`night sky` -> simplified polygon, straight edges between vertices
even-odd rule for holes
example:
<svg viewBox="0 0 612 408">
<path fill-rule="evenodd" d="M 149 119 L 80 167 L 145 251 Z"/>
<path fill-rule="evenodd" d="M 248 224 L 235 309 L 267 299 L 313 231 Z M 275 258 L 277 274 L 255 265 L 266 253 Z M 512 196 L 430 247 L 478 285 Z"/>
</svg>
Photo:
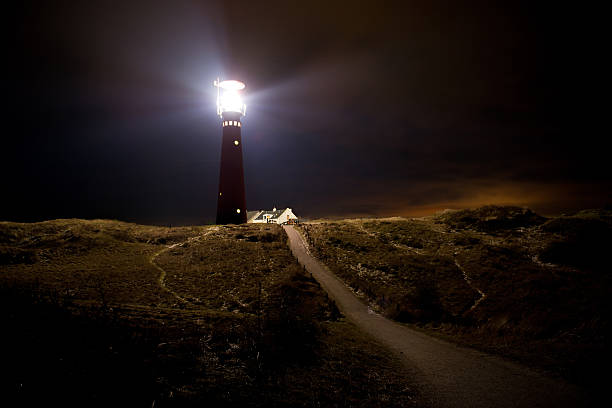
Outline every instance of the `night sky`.
<svg viewBox="0 0 612 408">
<path fill-rule="evenodd" d="M 180 224 L 211 222 L 215 218 L 221 138 L 220 119 L 216 116 L 214 78 L 245 81 L 247 111 L 242 132 L 248 209 L 291 206 L 299 217 L 426 215 L 443 209 L 495 204 L 527 205 L 544 215 L 612 204 L 610 154 L 603 141 L 610 136 L 604 79 L 610 75 L 602 62 L 608 48 L 602 11 L 559 2 L 483 1 L 209 1 L 88 1 L 19 2 L 3 11 L 3 107 L 1 220 L 32 221 L 56 218 L 108 218 L 145 223 Z"/>
</svg>

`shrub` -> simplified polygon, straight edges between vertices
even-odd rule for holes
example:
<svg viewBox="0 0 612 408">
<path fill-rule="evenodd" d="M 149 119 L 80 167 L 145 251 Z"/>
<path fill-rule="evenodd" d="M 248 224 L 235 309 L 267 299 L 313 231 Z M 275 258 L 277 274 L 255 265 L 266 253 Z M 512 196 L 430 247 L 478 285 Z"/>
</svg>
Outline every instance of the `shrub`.
<svg viewBox="0 0 612 408">
<path fill-rule="evenodd" d="M 494 205 L 481 207 L 476 209 L 467 209 L 443 214 L 438 217 L 439 221 L 445 222 L 454 228 L 459 229 L 473 229 L 486 232 L 493 232 L 501 230 L 506 230 L 521 227 L 529 227 L 542 224 L 546 221 L 546 218 L 539 215 L 527 208 L 516 207 L 512 206 L 495 206 Z"/>
<path fill-rule="evenodd" d="M 294 364 L 306 364 L 312 362 L 319 343 L 319 335 L 321 331 L 320 322 L 329 317 L 330 307 L 333 316 L 338 314 L 334 304 L 329 304 L 328 298 L 322 296 L 318 284 L 297 265 L 292 265 L 290 276 L 278 284 L 272 289 L 265 307 L 260 348 L 263 355 L 264 366 L 269 369 L 276 369 Z"/>
<path fill-rule="evenodd" d="M 267 232 L 264 233 L 259 235 L 259 241 L 268 243 L 273 242 L 279 241 L 280 237 L 281 236 L 277 233 Z"/>
<path fill-rule="evenodd" d="M 37 259 L 36 252 L 32 250 L 1 246 L 0 249 L 0 265 L 28 264 L 32 264 L 36 263 Z"/>
<path fill-rule="evenodd" d="M 545 231 L 555 233 L 563 237 L 548 244 L 540 253 L 541 261 L 591 269 L 603 270 L 608 263 L 607 245 L 612 237 L 612 227 L 607 223 L 599 219 L 569 218 L 562 217 L 548 222 L 540 227 Z"/>
<path fill-rule="evenodd" d="M 397 301 L 390 301 L 385 311 L 385 315 L 390 318 L 401 322 L 412 323 L 422 323 L 441 322 L 445 317 L 445 313 L 442 307 L 439 294 L 436 287 L 430 282 L 422 282 L 417 284 L 414 290 Z"/>
</svg>

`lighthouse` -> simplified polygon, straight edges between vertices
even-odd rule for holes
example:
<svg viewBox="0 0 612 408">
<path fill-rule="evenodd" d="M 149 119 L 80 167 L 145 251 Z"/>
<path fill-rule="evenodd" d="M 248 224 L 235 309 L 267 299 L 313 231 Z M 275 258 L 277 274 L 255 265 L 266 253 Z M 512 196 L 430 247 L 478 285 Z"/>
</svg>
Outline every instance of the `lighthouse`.
<svg viewBox="0 0 612 408">
<path fill-rule="evenodd" d="M 221 119 L 222 129 L 222 140 L 217 211 L 216 224 L 238 224 L 247 222 L 247 217 L 244 174 L 242 154 L 242 147 L 241 130 L 242 126 L 241 119 L 245 114 L 246 106 L 242 101 L 241 92 L 245 87 L 244 83 L 234 80 L 225 80 L 220 82 L 218 78 L 213 84 L 217 89 L 217 112 Z"/>
</svg>

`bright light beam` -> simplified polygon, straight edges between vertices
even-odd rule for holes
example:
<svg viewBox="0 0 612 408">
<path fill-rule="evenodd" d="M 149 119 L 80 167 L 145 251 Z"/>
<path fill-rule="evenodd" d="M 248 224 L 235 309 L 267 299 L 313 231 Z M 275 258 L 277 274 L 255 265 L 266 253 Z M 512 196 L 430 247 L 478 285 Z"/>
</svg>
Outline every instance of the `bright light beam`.
<svg viewBox="0 0 612 408">
<path fill-rule="evenodd" d="M 218 79 L 213 82 L 213 86 L 217 87 L 218 92 L 217 97 L 217 112 L 219 116 L 222 116 L 223 112 L 236 112 L 240 113 L 244 116 L 246 113 L 246 105 L 243 103 L 242 98 L 239 92 L 245 88 L 245 84 L 239 81 L 231 80 L 220 81 Z"/>
</svg>

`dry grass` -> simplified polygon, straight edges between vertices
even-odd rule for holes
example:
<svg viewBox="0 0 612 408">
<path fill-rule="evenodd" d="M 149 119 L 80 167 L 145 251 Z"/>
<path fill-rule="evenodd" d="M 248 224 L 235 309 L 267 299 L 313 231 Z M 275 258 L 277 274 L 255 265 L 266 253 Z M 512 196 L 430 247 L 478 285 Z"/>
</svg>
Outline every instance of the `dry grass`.
<svg viewBox="0 0 612 408">
<path fill-rule="evenodd" d="M 366 221 L 320 223 L 302 226 L 316 253 L 337 275 L 341 277 L 359 294 L 370 300 L 375 308 L 388 316 L 401 321 L 410 322 L 460 318 L 465 311 L 475 302 L 477 295 L 463 278 L 451 255 L 440 251 L 440 247 L 444 241 L 443 234 L 432 229 L 423 222 L 401 220 L 393 221 Z M 444 292 L 443 296 L 438 295 L 440 291 Z"/>
<path fill-rule="evenodd" d="M 609 329 L 610 288 L 609 259 L 605 248 L 612 239 L 612 223 L 609 211 L 585 211 L 564 217 L 547 220 L 530 211 L 513 207 L 490 207 L 459 211 L 418 219 L 352 220 L 304 224 L 301 228 L 310 243 L 312 251 L 374 307 L 388 316 L 440 336 L 557 372 L 574 381 L 593 386 L 601 381 L 597 373 L 603 366 Z"/>
<path fill-rule="evenodd" d="M 33 224 L 0 223 L 0 297 L 3 363 L 2 395 L 25 406 L 57 404 L 64 406 L 152 406 L 230 406 L 405 406 L 414 404 L 414 394 L 406 385 L 409 380 L 397 360 L 340 318 L 337 310 L 315 281 L 298 266 L 287 247 L 285 234 L 279 226 L 257 225 L 170 228 L 145 226 L 105 220 L 59 220 Z"/>
<path fill-rule="evenodd" d="M 180 242 L 204 232 L 204 227 L 169 228 L 144 226 L 107 220 L 59 220 L 32 224 L 0 223 L 2 274 L 3 282 L 13 281 L 19 284 L 35 285 L 43 290 L 52 290 L 69 295 L 76 302 L 103 301 L 108 304 L 171 305 L 175 300 L 165 293 L 160 293 L 156 280 L 159 273 L 149 262 L 150 257 L 164 245 Z M 16 251 L 29 253 L 27 261 L 22 261 L 12 255 Z"/>
<path fill-rule="evenodd" d="M 215 227 L 198 239 L 171 249 L 158 257 L 155 262 L 168 272 L 166 280 L 168 287 L 186 297 L 192 305 L 220 310 L 226 310 L 247 313 L 254 313 L 257 302 L 266 298 L 271 288 L 288 274 L 288 269 L 296 263 L 291 253 L 287 251 L 286 236 L 278 226 L 266 225 Z"/>
</svg>

